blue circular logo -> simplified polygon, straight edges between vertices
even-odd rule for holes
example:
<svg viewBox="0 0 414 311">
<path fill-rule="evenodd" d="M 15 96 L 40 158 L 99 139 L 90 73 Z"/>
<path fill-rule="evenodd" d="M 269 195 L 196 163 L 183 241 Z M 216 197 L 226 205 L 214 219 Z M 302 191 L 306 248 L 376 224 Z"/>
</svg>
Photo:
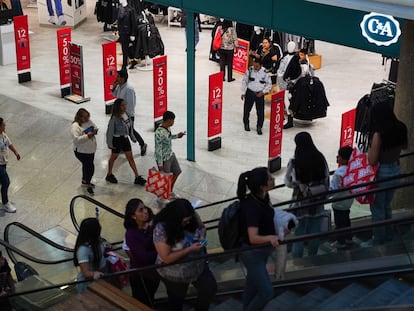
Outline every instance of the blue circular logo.
<svg viewBox="0 0 414 311">
<path fill-rule="evenodd" d="M 398 21 L 391 16 L 372 12 L 372 13 L 365 15 L 363 19 L 360 24 L 363 36 L 371 43 L 373 43 L 379 46 L 388 46 L 392 44 L 397 42 L 401 32 L 400 26 Z"/>
</svg>

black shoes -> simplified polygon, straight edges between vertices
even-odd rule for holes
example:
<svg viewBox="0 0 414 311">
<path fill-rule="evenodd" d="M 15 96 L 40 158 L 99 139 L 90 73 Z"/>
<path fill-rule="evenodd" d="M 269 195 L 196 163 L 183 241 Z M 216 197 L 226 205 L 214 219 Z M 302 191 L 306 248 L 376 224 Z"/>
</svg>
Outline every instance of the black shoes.
<svg viewBox="0 0 414 311">
<path fill-rule="evenodd" d="M 262 129 L 261 128 L 257 128 L 257 133 L 258 135 L 262 135 Z"/>
<path fill-rule="evenodd" d="M 147 145 L 145 142 L 144 145 L 141 146 L 141 154 L 140 152 L 141 156 L 144 156 L 146 153 L 147 149 Z"/>
<path fill-rule="evenodd" d="M 90 187 L 87 187 L 86 191 L 91 195 L 94 195 L 94 190 L 92 186 L 88 186 Z"/>
<path fill-rule="evenodd" d="M 228 79 L 228 82 L 232 82 L 236 80 L 235 78 L 230 78 L 232 79 Z"/>
<path fill-rule="evenodd" d="M 107 179 L 105 180 L 111 183 L 115 183 L 114 184 L 118 183 L 118 181 L 114 175 L 112 173 L 111 175 L 107 175 L 105 179 Z"/>
<path fill-rule="evenodd" d="M 293 117 L 289 115 L 288 116 L 288 121 L 283 127 L 283 129 L 288 129 L 292 127 L 293 127 Z"/>
<path fill-rule="evenodd" d="M 135 59 L 133 60 L 132 60 L 130 64 L 129 69 L 134 69 L 135 67 L 138 63 Z"/>
<path fill-rule="evenodd" d="M 250 131 L 250 128 L 248 124 L 245 124 L 244 127 L 245 131 Z"/>
<path fill-rule="evenodd" d="M 146 184 L 146 180 L 141 176 L 137 176 L 136 178 L 135 176 L 134 184 L 136 184 L 144 186 Z"/>
</svg>

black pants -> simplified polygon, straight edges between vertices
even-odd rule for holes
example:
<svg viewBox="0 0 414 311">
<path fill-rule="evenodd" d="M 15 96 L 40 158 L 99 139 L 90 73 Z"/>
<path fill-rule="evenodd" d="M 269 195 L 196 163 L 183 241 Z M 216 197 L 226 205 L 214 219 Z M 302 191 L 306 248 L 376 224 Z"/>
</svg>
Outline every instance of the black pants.
<svg viewBox="0 0 414 311">
<path fill-rule="evenodd" d="M 341 210 L 333 209 L 334 215 L 335 228 L 338 229 L 347 228 L 351 226 L 350 215 L 350 210 Z M 347 240 L 352 240 L 352 234 L 342 234 L 337 236 L 337 241 L 342 244 L 344 244 L 346 239 Z"/>
<path fill-rule="evenodd" d="M 205 269 L 196 281 L 192 283 L 197 290 L 198 295 L 196 304 L 195 311 L 208 311 L 211 301 L 215 295 L 217 290 L 217 284 L 215 278 L 210 270 L 206 264 Z M 163 281 L 167 289 L 168 299 L 168 311 L 182 311 L 184 300 L 188 289 L 189 283 L 182 283 L 172 282 L 167 280 L 163 278 Z"/>
<path fill-rule="evenodd" d="M 261 128 L 263 127 L 264 119 L 264 96 L 258 97 L 257 98 L 256 93 L 248 89 L 247 90 L 245 95 L 244 104 L 243 122 L 245 125 L 249 125 L 249 116 L 252 109 L 254 103 L 256 104 L 257 120 L 257 128 Z"/>
<path fill-rule="evenodd" d="M 150 271 L 146 271 L 144 275 L 142 274 L 132 274 L 130 277 L 130 283 L 132 292 L 132 296 L 136 299 L 150 307 L 154 306 L 153 305 L 155 292 L 157 291 L 160 282 L 160 278 L 158 274 L 154 269 Z"/>
<path fill-rule="evenodd" d="M 228 74 L 227 75 L 228 78 L 227 81 L 231 81 L 233 78 L 233 74 L 232 76 L 233 70 L 232 70 L 234 51 L 232 50 L 227 50 L 221 49 L 219 50 L 220 64 L 220 71 L 224 72 L 224 74 L 223 78 L 224 80 L 225 72 L 225 66 L 227 65 Z"/>
<path fill-rule="evenodd" d="M 128 50 L 130 40 L 129 35 L 125 34 L 120 34 L 119 37 L 118 42 L 120 42 L 122 50 L 123 57 L 122 68 L 122 69 L 126 69 L 128 62 L 129 48 Z"/>
<path fill-rule="evenodd" d="M 82 181 L 87 184 L 89 184 L 90 183 L 94 173 L 95 168 L 94 163 L 94 153 L 91 154 L 81 153 L 74 151 L 76 157 L 82 164 Z"/>
<path fill-rule="evenodd" d="M 139 133 L 135 130 L 134 125 L 134 121 L 135 117 L 132 116 L 131 118 L 132 122 L 133 131 L 134 135 L 138 142 L 141 147 L 143 147 L 145 143 L 143 139 Z"/>
</svg>

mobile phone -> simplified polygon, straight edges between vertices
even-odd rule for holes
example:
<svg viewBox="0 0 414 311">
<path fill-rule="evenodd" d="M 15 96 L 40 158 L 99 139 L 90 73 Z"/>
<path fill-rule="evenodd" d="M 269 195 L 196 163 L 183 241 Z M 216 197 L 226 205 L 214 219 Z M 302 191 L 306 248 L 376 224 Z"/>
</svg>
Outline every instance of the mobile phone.
<svg viewBox="0 0 414 311">
<path fill-rule="evenodd" d="M 204 239 L 200 241 L 200 245 L 204 247 L 205 246 L 206 246 L 208 241 L 206 237 L 205 239 Z"/>
</svg>

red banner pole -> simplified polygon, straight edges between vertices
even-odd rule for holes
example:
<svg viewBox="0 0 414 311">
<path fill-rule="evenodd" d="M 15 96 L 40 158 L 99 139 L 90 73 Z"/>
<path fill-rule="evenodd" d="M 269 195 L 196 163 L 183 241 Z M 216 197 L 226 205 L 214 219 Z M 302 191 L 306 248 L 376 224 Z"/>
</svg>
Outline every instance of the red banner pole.
<svg viewBox="0 0 414 311">
<path fill-rule="evenodd" d="M 272 95 L 271 100 L 271 114 L 270 118 L 269 139 L 269 154 L 268 165 L 269 171 L 273 173 L 281 168 L 281 159 L 282 137 L 283 129 L 284 111 L 284 107 L 285 89 L 279 92 Z"/>
<path fill-rule="evenodd" d="M 15 39 L 17 68 L 18 82 L 21 83 L 31 81 L 30 46 L 28 24 L 28 18 L 26 14 L 21 16 L 16 16 L 13 18 Z"/>
<path fill-rule="evenodd" d="M 223 80 L 224 72 L 219 72 L 209 76 L 209 86 L 208 109 L 208 151 L 212 151 L 221 148 L 221 138 L 220 136 L 222 132 L 222 114 L 223 92 Z"/>
<path fill-rule="evenodd" d="M 56 31 L 57 37 L 57 41 L 59 64 L 60 80 L 61 96 L 62 98 L 70 94 L 70 63 L 69 46 L 69 42 L 71 42 L 71 28 L 66 28 L 60 29 Z"/>
<path fill-rule="evenodd" d="M 234 53 L 233 62 L 233 70 L 242 74 L 244 74 L 246 71 L 248 67 L 248 63 L 249 59 L 248 58 L 249 54 L 250 42 L 242 39 L 238 39 L 238 51 Z"/>
<path fill-rule="evenodd" d="M 165 55 L 153 59 L 153 87 L 154 109 L 154 130 L 160 125 L 162 121 L 162 117 L 165 111 L 167 111 L 168 106 L 167 99 L 167 56 Z"/>
<path fill-rule="evenodd" d="M 353 146 L 354 138 L 355 126 L 356 110 L 355 108 L 351 110 L 342 114 L 341 130 L 340 143 L 340 148 L 346 146 L 354 147 Z"/>
<path fill-rule="evenodd" d="M 102 44 L 102 50 L 103 72 L 104 99 L 105 103 L 105 113 L 110 115 L 111 111 L 114 97 L 112 93 L 112 85 L 116 78 L 117 74 L 117 61 L 116 46 L 116 42 L 108 42 Z"/>
</svg>

